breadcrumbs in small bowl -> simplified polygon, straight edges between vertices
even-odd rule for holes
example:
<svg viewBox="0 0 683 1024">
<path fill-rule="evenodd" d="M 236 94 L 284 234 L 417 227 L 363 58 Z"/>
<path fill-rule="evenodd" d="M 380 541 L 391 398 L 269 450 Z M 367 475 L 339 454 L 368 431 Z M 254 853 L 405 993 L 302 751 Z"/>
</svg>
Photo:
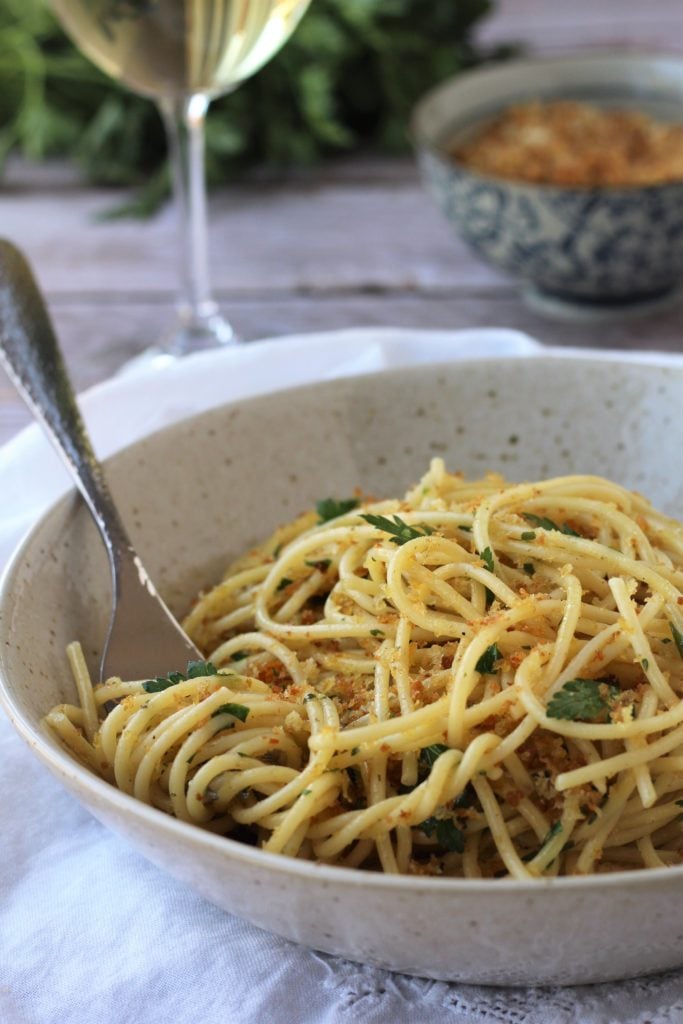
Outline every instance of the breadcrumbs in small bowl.
<svg viewBox="0 0 683 1024">
<path fill-rule="evenodd" d="M 665 56 L 597 53 L 511 62 L 471 72 L 446 81 L 418 102 L 411 127 L 425 183 L 456 232 L 484 259 L 523 281 L 526 296 L 546 311 L 645 309 L 676 290 L 683 275 L 683 59 Z"/>
</svg>

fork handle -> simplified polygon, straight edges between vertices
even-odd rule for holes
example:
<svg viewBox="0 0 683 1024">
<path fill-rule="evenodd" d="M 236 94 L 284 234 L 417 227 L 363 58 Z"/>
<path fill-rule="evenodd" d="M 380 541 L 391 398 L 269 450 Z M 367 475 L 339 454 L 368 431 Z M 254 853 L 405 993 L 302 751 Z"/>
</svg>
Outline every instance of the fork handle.
<svg viewBox="0 0 683 1024">
<path fill-rule="evenodd" d="M 0 239 L 0 363 L 35 416 L 39 420 L 57 451 L 62 458 L 93 515 L 112 558 L 114 593 L 118 590 L 116 572 L 131 550 L 131 543 L 110 494 L 101 465 L 95 455 L 77 404 L 45 302 L 26 259 L 11 242 Z"/>
</svg>

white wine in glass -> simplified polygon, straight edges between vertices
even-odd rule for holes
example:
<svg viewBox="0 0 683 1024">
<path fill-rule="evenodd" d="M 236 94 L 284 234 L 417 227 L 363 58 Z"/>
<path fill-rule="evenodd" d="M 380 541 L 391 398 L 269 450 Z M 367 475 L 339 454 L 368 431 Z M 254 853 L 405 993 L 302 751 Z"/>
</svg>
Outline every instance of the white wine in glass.
<svg viewBox="0 0 683 1024">
<path fill-rule="evenodd" d="M 169 138 L 176 197 L 180 212 L 182 285 L 179 329 L 166 348 L 174 355 L 236 341 L 229 323 L 221 317 L 210 295 L 206 229 L 206 191 L 204 173 L 204 121 L 211 98 L 230 91 L 264 65 L 289 38 L 311 0 L 50 0 L 61 23 L 82 51 L 110 76 L 120 80 L 136 92 L 157 100 Z"/>
</svg>

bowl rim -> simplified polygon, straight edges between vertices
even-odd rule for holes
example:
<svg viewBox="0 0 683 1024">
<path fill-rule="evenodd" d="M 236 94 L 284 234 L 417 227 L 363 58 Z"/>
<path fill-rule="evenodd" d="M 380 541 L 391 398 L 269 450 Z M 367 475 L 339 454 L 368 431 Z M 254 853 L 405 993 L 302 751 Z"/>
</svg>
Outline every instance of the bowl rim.
<svg viewBox="0 0 683 1024">
<path fill-rule="evenodd" d="M 473 80 L 499 75 L 504 78 L 505 72 L 523 68 L 600 64 L 607 60 L 639 64 L 668 61 L 680 64 L 683 77 L 683 53 L 646 50 L 623 50 L 599 47 L 594 50 L 579 50 L 561 54 L 538 55 L 485 64 L 447 77 L 422 94 L 412 107 L 408 122 L 408 137 L 416 153 L 426 152 L 453 173 L 493 186 L 502 187 L 519 194 L 537 193 L 549 197 L 573 195 L 591 198 L 616 198 L 621 200 L 649 194 L 683 190 L 683 178 L 654 184 L 613 186 L 605 185 L 567 186 L 544 182 L 530 182 L 477 171 L 457 160 L 431 138 L 421 124 L 427 106 L 441 95 Z M 511 104 L 503 102 L 497 110 L 505 110 Z"/>
<path fill-rule="evenodd" d="M 637 869 L 573 876 L 543 877 L 531 879 L 478 879 L 390 874 L 305 860 L 267 851 L 212 832 L 174 817 L 133 797 L 95 775 L 73 757 L 40 724 L 36 727 L 14 702 L 12 686 L 6 678 L 4 661 L 0 653 L 0 703 L 17 733 L 39 759 L 65 787 L 71 797 L 75 788 L 85 790 L 98 802 L 113 805 L 121 814 L 138 820 L 164 835 L 164 841 L 172 841 L 174 837 L 222 854 L 228 863 L 232 858 L 246 865 L 292 877 L 310 879 L 312 872 L 323 885 L 338 882 L 356 888 L 379 889 L 391 892 L 410 891 L 441 894 L 450 897 L 471 895 L 494 900 L 498 894 L 533 895 L 542 892 L 560 893 L 608 888 L 656 886 L 665 880 L 683 885 L 683 864 L 660 868 Z M 401 367 L 360 374 L 346 380 L 376 380 L 382 376 L 407 375 L 419 371 L 441 372 L 448 367 L 461 367 L 470 363 L 522 364 L 531 362 L 559 366 L 568 361 L 594 368 L 596 363 L 608 366 L 643 366 L 648 369 L 664 369 L 659 361 L 619 359 L 626 354 L 615 351 L 600 353 L 571 349 L 530 354 L 522 359 L 518 356 L 488 356 L 436 362 L 416 367 Z M 145 434 L 103 460 L 105 468 L 130 451 L 170 431 L 181 430 L 194 420 L 214 415 L 228 408 L 267 401 L 275 395 L 334 387 L 340 381 L 325 379 L 244 398 L 238 398 L 185 417 Z M 0 574 L 0 609 L 13 589 L 11 584 L 35 538 L 54 514 L 78 498 L 73 488 L 52 503 L 26 532 Z M 683 376 L 683 361 L 680 366 L 666 366 Z M 88 812 L 96 816 L 85 801 L 76 797 Z"/>
</svg>

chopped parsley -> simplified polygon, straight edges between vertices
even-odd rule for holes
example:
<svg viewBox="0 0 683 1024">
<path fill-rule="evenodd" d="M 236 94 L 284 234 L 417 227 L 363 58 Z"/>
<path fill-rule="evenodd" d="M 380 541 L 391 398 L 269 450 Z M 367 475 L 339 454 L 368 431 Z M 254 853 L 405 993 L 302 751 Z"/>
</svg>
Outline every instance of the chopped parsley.
<svg viewBox="0 0 683 1024">
<path fill-rule="evenodd" d="M 210 662 L 206 662 L 201 660 L 189 661 L 187 667 L 187 679 L 198 678 L 217 675 L 218 671 L 214 665 Z"/>
<path fill-rule="evenodd" d="M 249 652 L 245 650 L 238 650 L 233 653 L 230 657 L 230 661 L 236 661 L 244 659 L 249 656 Z"/>
<path fill-rule="evenodd" d="M 577 678 L 567 682 L 551 699 L 547 707 L 547 715 L 551 718 L 579 721 L 594 719 L 609 709 L 620 692 L 620 688 L 600 679 L 591 679 Z"/>
<path fill-rule="evenodd" d="M 487 648 L 478 660 L 475 667 L 477 672 L 481 674 L 493 674 L 495 663 L 502 657 L 496 643 L 494 643 Z"/>
<path fill-rule="evenodd" d="M 211 717 L 217 717 L 223 714 L 229 714 L 235 718 L 239 719 L 241 722 L 245 722 L 249 712 L 249 708 L 244 705 L 233 703 L 227 703 L 220 706 L 213 712 Z"/>
<path fill-rule="evenodd" d="M 357 507 L 360 501 L 356 498 L 342 499 L 326 498 L 317 502 L 316 509 L 320 522 L 326 522 L 337 518 L 344 515 Z"/>
<path fill-rule="evenodd" d="M 355 746 L 350 750 L 351 756 L 355 756 L 359 753 L 360 749 L 360 747 L 359 746 Z"/>
<path fill-rule="evenodd" d="M 310 567 L 324 573 L 328 570 L 331 564 L 331 559 L 328 558 L 315 561 L 305 560 L 305 564 Z"/>
<path fill-rule="evenodd" d="M 377 637 L 383 637 L 384 635 L 384 631 L 380 629 L 370 629 L 370 634 Z"/>
<path fill-rule="evenodd" d="M 526 541 L 532 541 L 536 539 L 536 535 L 535 531 L 525 531 L 521 533 L 521 540 Z"/>
<path fill-rule="evenodd" d="M 468 783 L 465 788 L 453 802 L 455 807 L 465 809 L 475 806 L 477 801 L 476 792 L 471 784 Z"/>
<path fill-rule="evenodd" d="M 492 549 L 488 546 L 479 553 L 480 558 L 486 566 L 489 572 L 494 572 L 494 558 Z"/>
<path fill-rule="evenodd" d="M 649 667 L 649 661 L 647 658 L 643 658 L 641 662 L 641 664 L 644 670 L 647 671 Z"/>
<path fill-rule="evenodd" d="M 401 545 L 411 540 L 431 535 L 434 532 L 432 528 L 424 524 L 417 526 L 412 526 L 406 523 L 398 515 L 394 515 L 392 519 L 381 515 L 367 514 L 361 514 L 361 518 L 373 526 L 392 535 L 390 540 L 397 545 Z"/>
<path fill-rule="evenodd" d="M 562 823 L 558 819 L 551 827 L 543 839 L 540 849 L 542 849 L 550 843 L 557 835 L 562 833 L 563 829 Z"/>
<path fill-rule="evenodd" d="M 531 577 L 535 574 L 535 567 L 532 562 L 528 562 L 523 564 L 523 569 L 526 574 Z"/>
<path fill-rule="evenodd" d="M 546 834 L 541 843 L 538 850 L 529 852 L 521 858 L 524 862 L 528 862 L 535 858 L 553 838 L 564 831 L 561 821 L 559 820 L 554 823 Z M 571 848 L 570 843 L 565 844 L 562 850 Z"/>
<path fill-rule="evenodd" d="M 479 553 L 479 556 L 484 563 L 489 572 L 494 573 L 494 558 L 492 549 L 488 546 Z M 485 608 L 488 610 L 496 597 L 489 587 L 485 587 Z"/>
<path fill-rule="evenodd" d="M 582 535 L 566 524 L 559 525 L 549 518 L 543 516 L 539 516 L 529 513 L 524 513 L 523 518 L 531 525 L 550 531 L 556 531 L 571 536 L 579 537 Z"/>
<path fill-rule="evenodd" d="M 465 843 L 463 831 L 457 827 L 452 819 L 433 816 L 424 820 L 419 827 L 426 836 L 431 838 L 433 836 L 441 847 L 447 850 L 460 853 L 464 853 Z"/>
<path fill-rule="evenodd" d="M 276 593 L 281 591 L 292 584 L 293 580 L 286 577 L 282 577 L 278 583 L 276 589 Z"/>
<path fill-rule="evenodd" d="M 143 690 L 148 693 L 161 692 L 184 681 L 191 679 L 217 675 L 219 670 L 210 662 L 196 660 L 188 662 L 186 672 L 171 672 L 166 676 L 148 680 L 142 683 Z"/>
<path fill-rule="evenodd" d="M 441 744 L 433 744 L 427 747 L 422 748 L 419 755 L 419 759 L 425 767 L 432 769 L 431 768 L 437 759 L 444 753 L 450 749 L 447 745 Z"/>
<path fill-rule="evenodd" d="M 672 636 L 678 651 L 680 657 L 683 659 L 683 634 L 677 628 L 673 622 L 671 622 L 670 625 Z"/>
</svg>

